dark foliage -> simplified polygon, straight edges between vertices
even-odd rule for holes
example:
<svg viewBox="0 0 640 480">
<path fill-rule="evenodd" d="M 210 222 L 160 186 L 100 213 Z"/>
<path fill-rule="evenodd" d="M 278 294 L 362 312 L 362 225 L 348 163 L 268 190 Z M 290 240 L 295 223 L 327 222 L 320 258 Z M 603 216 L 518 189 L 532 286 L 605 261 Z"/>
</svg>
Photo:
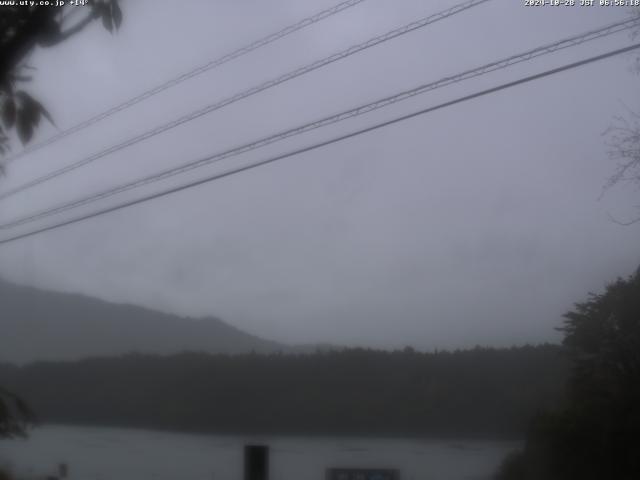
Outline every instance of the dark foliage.
<svg viewBox="0 0 640 480">
<path fill-rule="evenodd" d="M 28 427 L 33 423 L 35 417 L 31 410 L 24 400 L 13 393 L 1 387 L 0 388 L 0 437 L 9 437 L 24 436 Z"/>
<path fill-rule="evenodd" d="M 113 425 L 215 432 L 440 435 L 508 435 L 521 434 L 529 417 L 541 406 L 552 407 L 559 404 L 563 384 L 568 373 L 568 363 L 557 345 L 506 349 L 478 349 L 448 353 L 418 353 L 410 349 L 393 352 L 353 349 L 305 355 L 211 355 L 192 353 L 169 356 L 130 355 L 116 358 L 98 358 L 66 363 L 39 363 L 21 367 L 6 365 L 0 368 L 0 378 L 31 402 L 43 421 L 67 423 Z"/>
<path fill-rule="evenodd" d="M 505 463 L 499 478 L 506 480 L 628 480 L 640 478 L 640 270 L 626 280 L 619 279 L 608 286 L 603 294 L 591 294 L 589 300 L 575 305 L 575 309 L 565 315 L 565 323 L 561 330 L 565 333 L 564 344 L 572 351 L 574 367 L 569 381 L 568 404 L 561 410 L 538 415 L 531 422 L 524 451 L 509 458 Z"/>
<path fill-rule="evenodd" d="M 36 47 L 47 48 L 61 43 L 82 30 L 93 21 L 101 20 L 105 28 L 111 32 L 118 28 L 123 20 L 118 0 L 93 0 L 85 7 L 68 7 L 72 9 L 81 8 L 84 15 L 70 23 L 70 10 L 54 6 L 34 5 L 4 5 L 0 9 L 0 155 L 5 154 L 10 146 L 10 131 L 14 130 L 23 144 L 31 139 L 43 116 L 53 123 L 51 116 L 43 106 L 23 89 L 23 85 L 31 79 L 29 74 L 32 69 L 24 61 Z"/>
</svg>

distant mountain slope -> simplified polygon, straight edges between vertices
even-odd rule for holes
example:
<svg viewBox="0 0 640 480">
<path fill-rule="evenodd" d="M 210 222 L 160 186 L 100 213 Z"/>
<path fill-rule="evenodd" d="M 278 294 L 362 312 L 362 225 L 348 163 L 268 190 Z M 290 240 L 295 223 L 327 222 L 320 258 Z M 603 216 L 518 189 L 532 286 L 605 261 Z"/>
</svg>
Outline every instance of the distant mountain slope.
<svg viewBox="0 0 640 480">
<path fill-rule="evenodd" d="M 0 360 L 16 363 L 25 363 L 37 360 L 72 360 L 90 356 L 113 356 L 132 352 L 169 354 L 187 350 L 212 353 L 273 352 L 287 349 L 284 345 L 262 339 L 239 330 L 216 318 L 210 317 L 201 319 L 185 318 L 136 306 L 115 304 L 80 295 L 50 292 L 13 284 L 0 280 Z"/>
</svg>

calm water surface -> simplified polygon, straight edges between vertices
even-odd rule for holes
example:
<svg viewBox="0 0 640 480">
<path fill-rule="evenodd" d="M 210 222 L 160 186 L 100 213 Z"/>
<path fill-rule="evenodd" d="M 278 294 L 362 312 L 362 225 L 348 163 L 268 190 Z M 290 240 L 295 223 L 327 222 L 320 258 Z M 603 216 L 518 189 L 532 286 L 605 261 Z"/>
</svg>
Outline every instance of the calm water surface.
<svg viewBox="0 0 640 480">
<path fill-rule="evenodd" d="M 183 434 L 130 429 L 48 426 L 35 429 L 28 440 L 0 441 L 0 465 L 7 465 L 25 478 L 55 472 L 57 464 L 64 462 L 69 465 L 69 480 L 242 480 L 242 448 L 247 443 L 261 443 L 270 445 L 271 480 L 324 480 L 325 469 L 329 467 L 364 467 L 395 468 L 401 471 L 401 480 L 472 480 L 489 479 L 506 453 L 519 446 L 517 442 L 477 440 L 437 440 L 311 437 L 226 436 Z"/>
</svg>

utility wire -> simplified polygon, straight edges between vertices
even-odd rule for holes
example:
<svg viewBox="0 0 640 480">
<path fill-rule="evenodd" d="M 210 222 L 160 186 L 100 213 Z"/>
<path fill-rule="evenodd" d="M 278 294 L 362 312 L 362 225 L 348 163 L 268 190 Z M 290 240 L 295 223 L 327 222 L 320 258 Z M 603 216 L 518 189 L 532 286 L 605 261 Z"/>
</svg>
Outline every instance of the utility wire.
<svg viewBox="0 0 640 480">
<path fill-rule="evenodd" d="M 470 0 L 447 9 L 372 38 L 366 41 L 297 69 L 209 105 L 113 146 L 93 155 L 28 182 L 6 192 L 0 194 L 0 200 L 7 198 L 23 191 L 84 166 L 108 155 L 160 134 L 166 131 L 256 94 L 348 57 L 362 51 L 429 25 L 491 0 Z"/>
<path fill-rule="evenodd" d="M 347 0 L 299 21 L 278 31 L 235 50 L 156 86 L 109 109 L 56 134 L 47 139 L 24 148 L 21 152 L 9 157 L 6 161 L 12 161 L 56 142 L 70 135 L 80 131 L 98 122 L 145 100 L 163 91 L 173 87 L 189 79 L 220 66 L 226 63 L 267 45 L 300 30 L 312 25 L 361 3 L 366 0 Z M 70 16 L 80 9 L 73 9 L 72 13 L 66 16 Z"/>
<path fill-rule="evenodd" d="M 558 41 L 478 67 L 425 84 L 339 113 L 238 146 L 206 157 L 141 178 L 101 192 L 7 222 L 0 224 L 1 231 L 32 222 L 43 218 L 114 196 L 123 192 L 169 178 L 203 166 L 245 153 L 316 129 L 356 117 L 427 92 L 498 70 L 570 47 L 635 27 L 640 21 L 636 19 L 619 22 Z"/>
<path fill-rule="evenodd" d="M 630 46 L 612 51 L 526 77 L 449 101 L 361 129 L 353 132 L 282 154 L 257 162 L 232 169 L 183 185 L 159 192 L 69 220 L 17 235 L 0 240 L 0 245 L 63 227 L 159 198 L 184 190 L 217 180 L 242 172 L 330 145 L 422 115 L 523 84 L 599 61 L 640 48 L 640 42 Z"/>
</svg>

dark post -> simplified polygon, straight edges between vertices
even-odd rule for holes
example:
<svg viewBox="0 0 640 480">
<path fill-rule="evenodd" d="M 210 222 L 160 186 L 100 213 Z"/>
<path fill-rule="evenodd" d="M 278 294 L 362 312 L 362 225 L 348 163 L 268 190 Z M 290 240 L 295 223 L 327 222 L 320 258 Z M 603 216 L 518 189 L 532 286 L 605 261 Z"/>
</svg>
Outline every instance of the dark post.
<svg viewBox="0 0 640 480">
<path fill-rule="evenodd" d="M 244 449 L 244 468 L 245 472 L 244 476 L 244 480 L 268 480 L 269 477 L 268 472 L 269 469 L 268 446 L 264 445 L 246 445 Z"/>
</svg>

